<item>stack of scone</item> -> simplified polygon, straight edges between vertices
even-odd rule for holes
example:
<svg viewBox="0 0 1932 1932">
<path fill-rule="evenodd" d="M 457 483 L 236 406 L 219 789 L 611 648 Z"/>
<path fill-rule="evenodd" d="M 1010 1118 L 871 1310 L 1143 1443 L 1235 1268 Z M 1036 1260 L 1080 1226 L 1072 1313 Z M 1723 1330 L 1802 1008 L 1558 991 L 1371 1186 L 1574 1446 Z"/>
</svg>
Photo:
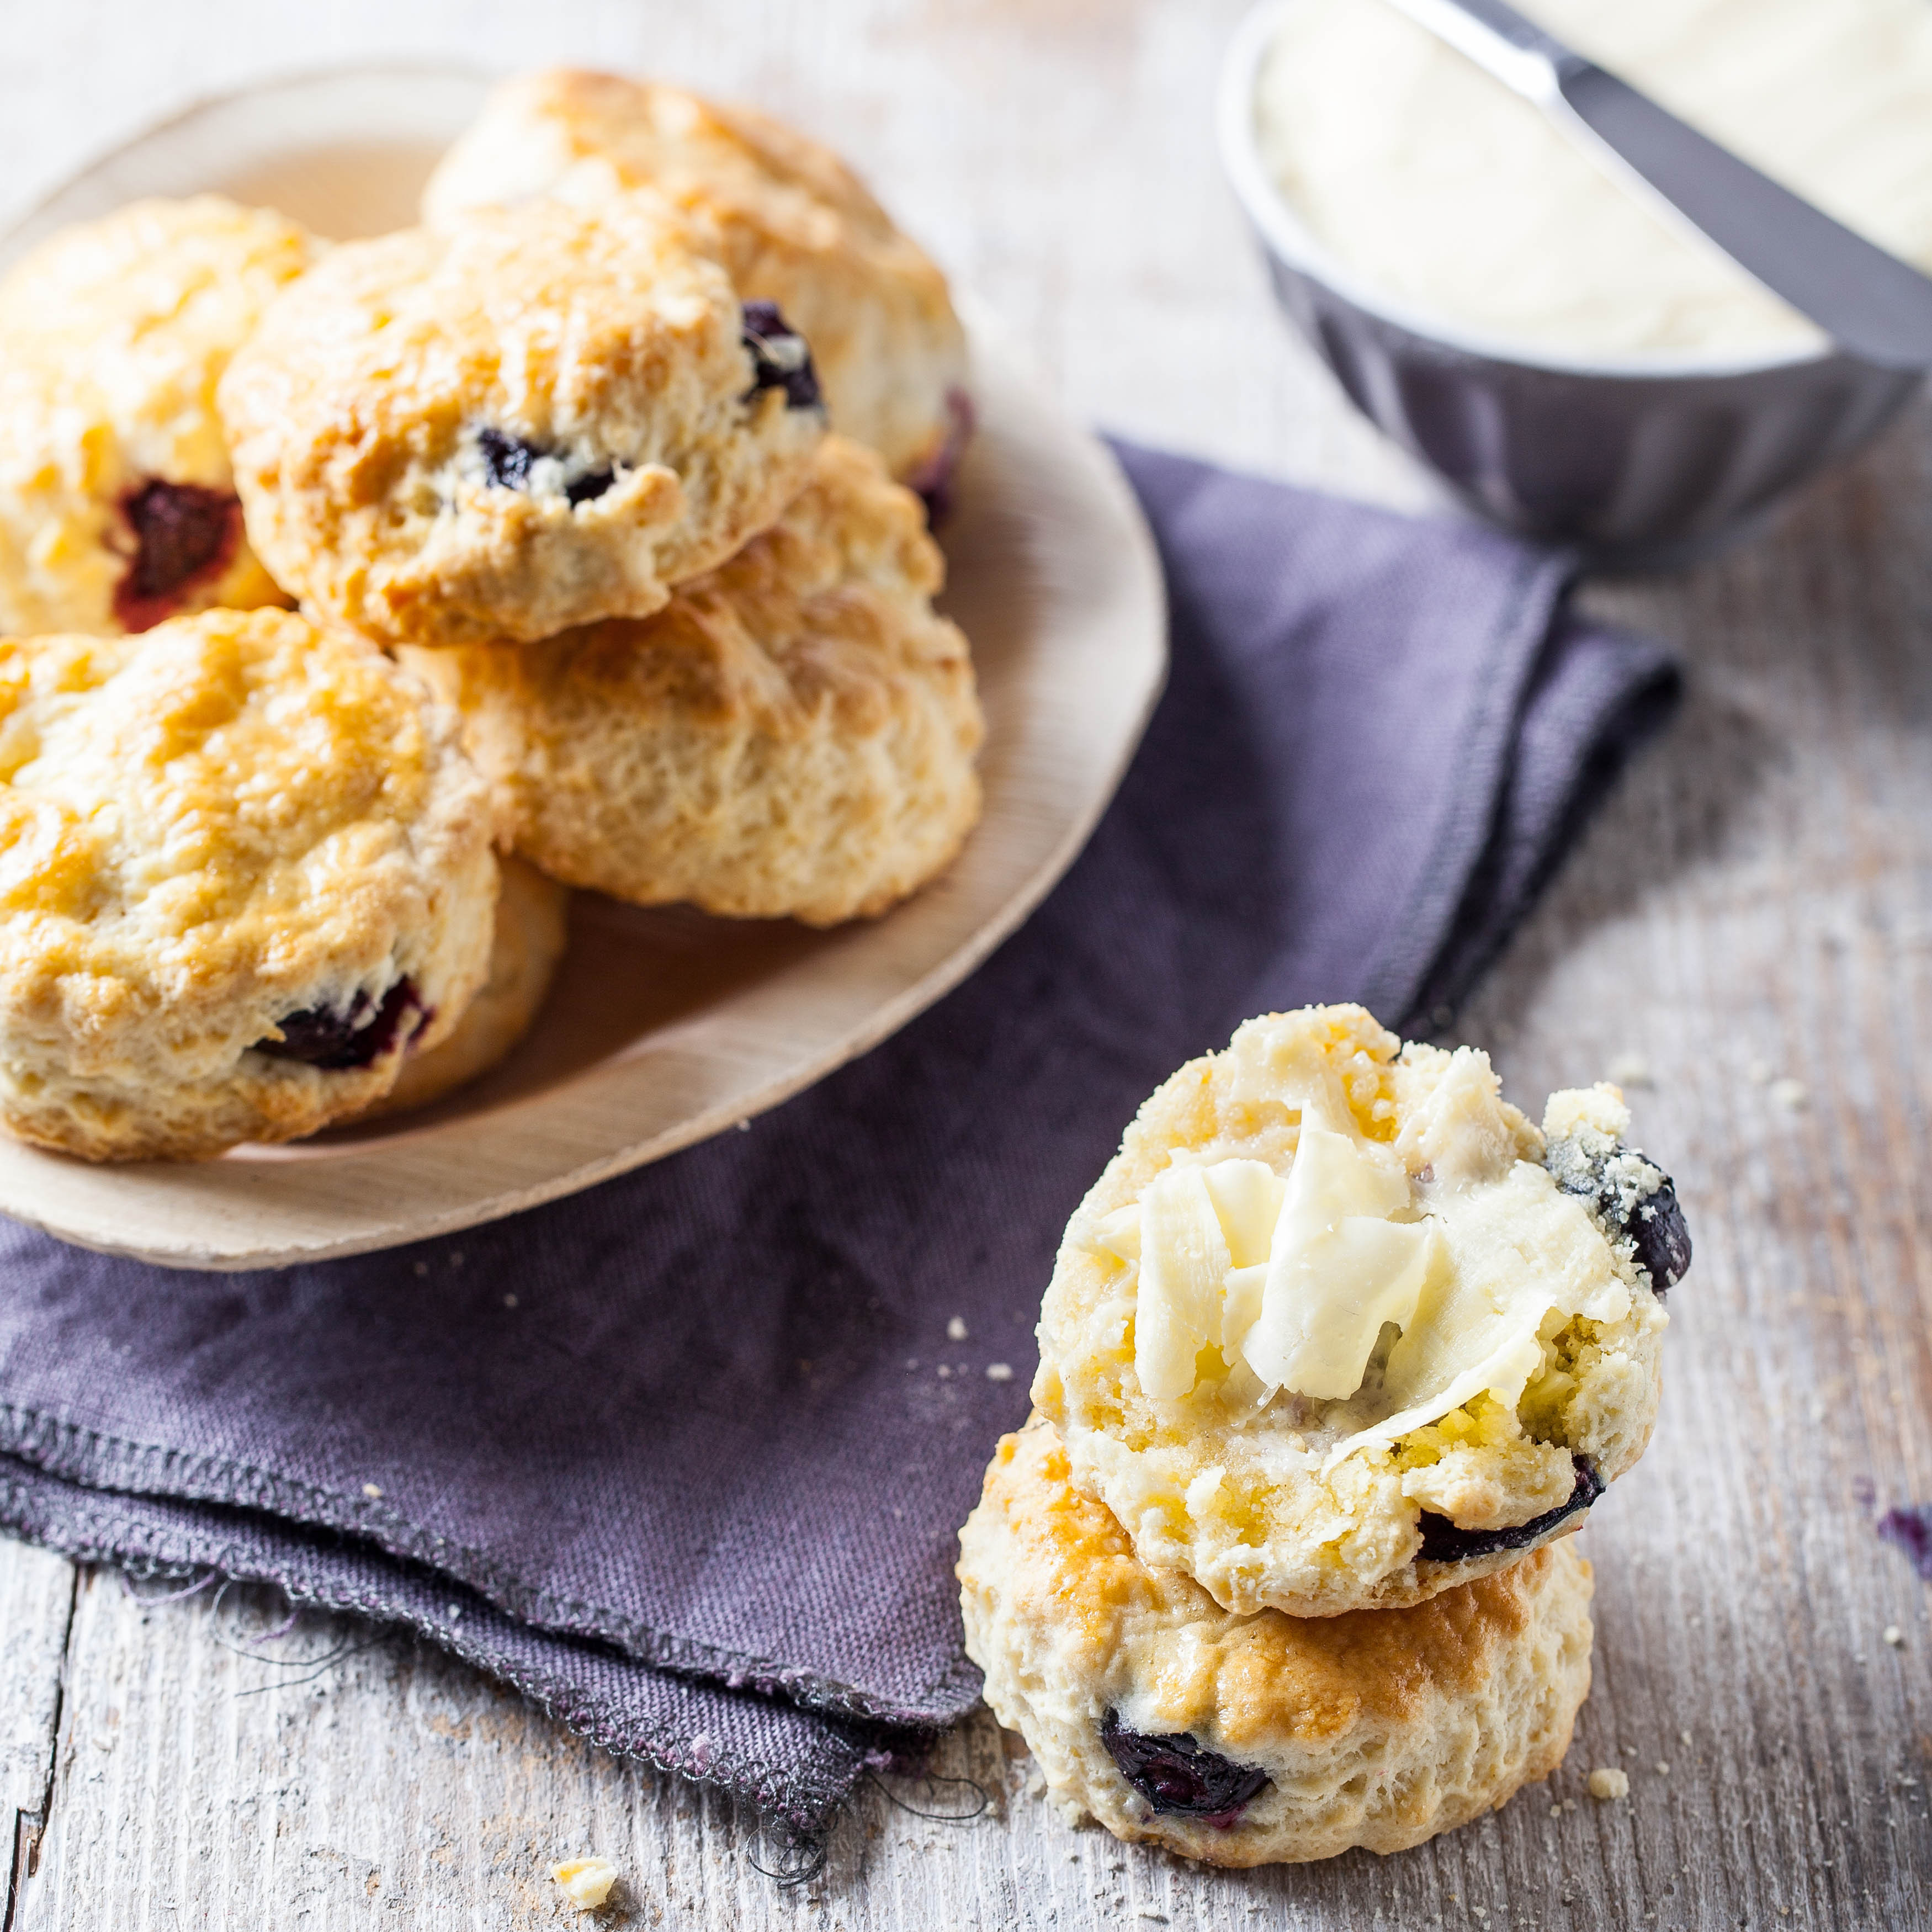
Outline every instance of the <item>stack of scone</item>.
<svg viewBox="0 0 1932 1932">
<path fill-rule="evenodd" d="M 1655 1418 L 1665 1292 L 1688 1267 L 1690 1244 L 1670 1179 L 1624 1142 L 1629 1115 L 1614 1087 L 1551 1096 L 1540 1130 L 1508 1102 L 1481 1052 L 1401 1042 L 1358 1006 L 1267 1016 L 1242 1026 L 1227 1049 L 1184 1066 L 1144 1104 L 1114 1159 L 1071 1219 L 1042 1309 L 1034 1418 L 1000 1444 L 960 1541 L 966 1642 L 999 1719 L 1024 1736 L 1056 1799 L 1128 1838 L 1229 1866 L 1406 1848 L 1478 1816 L 1556 1767 L 1589 1684 L 1591 1569 L 1564 1538 L 1646 1448 Z"/>
<path fill-rule="evenodd" d="M 436 171 L 418 229 L 329 247 L 278 214 L 213 198 L 138 203 L 46 242 L 0 282 L 0 1125 L 30 1142 L 97 1159 L 197 1156 L 433 1098 L 500 1059 L 535 1017 L 564 948 L 566 888 L 823 925 L 879 913 L 945 866 L 978 816 L 980 718 L 966 640 L 932 608 L 944 565 L 926 526 L 970 430 L 964 340 L 940 274 L 835 157 L 772 122 L 660 86 L 560 72 L 506 87 Z"/>
</svg>

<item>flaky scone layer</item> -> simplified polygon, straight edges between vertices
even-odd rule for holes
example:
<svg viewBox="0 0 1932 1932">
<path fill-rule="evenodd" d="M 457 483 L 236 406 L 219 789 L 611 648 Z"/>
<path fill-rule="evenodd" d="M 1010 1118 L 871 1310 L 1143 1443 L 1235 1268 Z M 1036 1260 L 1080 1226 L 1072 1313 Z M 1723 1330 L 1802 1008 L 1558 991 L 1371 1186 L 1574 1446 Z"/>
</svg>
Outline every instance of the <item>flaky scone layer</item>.
<svg viewBox="0 0 1932 1932">
<path fill-rule="evenodd" d="M 250 539 L 278 578 L 319 613 L 390 644 L 538 640 L 581 623 L 661 608 L 675 584 L 714 566 L 771 521 L 801 485 L 824 426 L 823 410 L 764 378 L 728 278 L 692 246 L 688 227 L 655 196 L 626 194 L 585 209 L 550 201 L 478 212 L 444 230 L 413 230 L 341 246 L 271 306 L 218 392 Z"/>
<path fill-rule="evenodd" d="M 959 1570 L 968 1654 L 986 1673 L 986 1697 L 1001 1722 L 1025 1738 L 1058 1802 L 1090 1814 L 1117 1834 L 1226 1866 L 1324 1858 L 1355 1846 L 1392 1853 L 1468 1822 L 1556 1768 L 1590 1684 L 1591 1568 L 1564 1542 L 1413 1607 L 1313 1619 L 1226 1612 L 1186 1576 L 1143 1564 L 1115 1519 L 1074 1486 L 1064 1448 L 1039 1418 L 998 1445 L 978 1505 L 962 1532 Z M 1232 1802 L 1212 1816 L 1185 1787 L 1201 1753 Z M 1164 1739 L 1180 1741 L 1179 1789 L 1138 1769 Z"/>
<path fill-rule="evenodd" d="M 1577 1527 L 1589 1499 L 1638 1460 L 1655 1418 L 1664 1309 L 1630 1238 L 1544 1165 L 1544 1136 L 1504 1101 L 1484 1054 L 1400 1042 L 1360 1007 L 1333 1006 L 1248 1022 L 1226 1051 L 1188 1063 L 1144 1103 L 1113 1160 L 1071 1219 L 1042 1306 L 1034 1401 L 1064 1437 L 1076 1480 L 1120 1517 L 1144 1562 L 1187 1571 L 1226 1607 L 1311 1616 L 1412 1603 L 1514 1561 L 1524 1547 Z M 1270 1383 L 1250 1365 L 1258 1322 L 1241 1342 L 1208 1339 L 1169 1392 L 1150 1394 L 1144 1270 L 1120 1232 L 1166 1171 L 1230 1162 L 1292 1193 L 1304 1131 L 1319 1121 L 1324 1142 L 1394 1194 L 1367 1235 L 1391 1246 L 1413 1238 L 1422 1285 L 1408 1315 L 1361 1328 L 1355 1372 L 1325 1395 Z M 1553 1096 L 1550 1118 L 1612 1149 L 1628 1120 L 1614 1088 Z M 1428 1334 L 1444 1366 L 1395 1396 L 1406 1343 Z M 1334 1338 L 1323 1331 L 1347 1296 L 1318 1321 L 1304 1353 L 1320 1359 Z M 1666 1178 L 1632 1155 L 1649 1190 Z M 1511 1339 L 1511 1308 L 1528 1328 Z"/>
<path fill-rule="evenodd" d="M 508 835 L 519 853 L 559 879 L 643 904 L 686 900 L 715 914 L 831 922 L 878 913 L 949 863 L 978 814 L 981 796 L 974 761 L 982 729 L 966 639 L 931 607 L 944 568 L 915 497 L 890 480 L 874 453 L 835 436 L 820 446 L 808 485 L 776 524 L 648 620 L 608 622 L 536 644 L 404 652 L 404 660 L 464 713 L 471 752 L 496 788 Z"/>
<path fill-rule="evenodd" d="M 497 880 L 488 789 L 460 748 L 460 721 L 370 644 L 322 632 L 292 613 L 214 610 L 166 622 L 140 638 L 0 640 L 0 1123 L 26 1140 L 97 1160 L 208 1156 L 244 1139 L 283 1140 L 308 1132 L 388 1090 L 409 1049 L 432 1048 L 452 1029 L 486 970 Z"/>
<path fill-rule="evenodd" d="M 593 204 L 628 188 L 652 187 L 699 220 L 741 297 L 772 301 L 810 344 L 826 391 L 833 428 L 879 451 L 901 479 L 925 488 L 962 428 L 960 400 L 967 380 L 965 342 L 940 270 L 892 222 L 851 171 L 826 148 L 757 111 L 706 101 L 675 87 L 561 68 L 517 78 L 498 88 L 477 123 L 443 157 L 424 192 L 424 218 L 441 226 L 476 207 L 550 196 Z"/>
<path fill-rule="evenodd" d="M 216 604 L 243 608 L 286 602 L 247 544 L 215 399 L 218 382 L 271 299 L 309 266 L 318 245 L 298 225 L 277 214 L 206 194 L 180 201 L 145 200 L 53 236 L 0 279 L 0 632 L 108 634 L 146 628 L 164 617 Z"/>
</svg>

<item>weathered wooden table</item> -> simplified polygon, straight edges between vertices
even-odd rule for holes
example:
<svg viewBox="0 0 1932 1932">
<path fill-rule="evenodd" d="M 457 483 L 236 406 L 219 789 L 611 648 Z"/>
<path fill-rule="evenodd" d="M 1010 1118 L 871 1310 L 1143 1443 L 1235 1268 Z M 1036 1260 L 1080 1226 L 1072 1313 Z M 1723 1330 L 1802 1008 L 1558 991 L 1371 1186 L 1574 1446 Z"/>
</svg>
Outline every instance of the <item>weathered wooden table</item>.
<svg viewBox="0 0 1932 1932">
<path fill-rule="evenodd" d="M 1923 408 L 1883 448 L 1815 492 L 1753 546 L 1676 579 L 1593 590 L 1603 608 L 1682 646 L 1692 676 L 1684 716 L 1624 786 L 1463 1020 L 1522 1096 L 1647 1061 L 1654 1083 L 1632 1088 L 1640 1138 L 1672 1164 L 1698 1239 L 1696 1271 L 1675 1297 L 1664 1417 L 1649 1456 L 1593 1517 L 1584 1545 L 1598 1568 L 1597 1682 L 1566 1767 L 1498 1814 L 1409 1855 L 1242 1875 L 1209 1874 L 1061 1823 L 984 1715 L 950 1742 L 944 1763 L 994 1794 L 976 1822 L 928 1823 L 874 1794 L 840 1830 L 820 1880 L 784 1892 L 751 1866 L 755 1821 L 708 1796 L 608 1759 L 435 1652 L 313 1616 L 278 1648 L 320 1667 L 271 1667 L 242 1654 L 282 1612 L 255 1597 L 144 1605 L 118 1577 L 0 1541 L 0 1858 L 12 1825 L 5 1928 L 525 1927 L 575 1920 L 544 1874 L 551 1860 L 593 1850 L 619 1864 L 625 1886 L 602 1923 L 693 1926 L 1088 1926 L 1916 1928 L 1932 1924 L 1932 1630 L 1925 1586 L 1874 1532 L 1875 1513 L 1932 1490 L 1932 416 Z M 581 0 L 566 10 L 474 0 L 338 0 L 327 8 L 13 0 L 0 73 L 0 182 L 17 206 L 92 148 L 202 91 L 293 66 L 383 55 L 460 55 L 508 66 L 562 57 L 658 70 L 760 98 L 849 150 L 960 278 L 1005 313 L 1078 411 L 1127 434 L 1402 502 L 1430 500 L 1414 472 L 1356 421 L 1275 317 L 1212 158 L 1210 92 L 1234 0 Z M 1628 1800 L 1592 1802 L 1588 1770 L 1626 1767 Z"/>
</svg>

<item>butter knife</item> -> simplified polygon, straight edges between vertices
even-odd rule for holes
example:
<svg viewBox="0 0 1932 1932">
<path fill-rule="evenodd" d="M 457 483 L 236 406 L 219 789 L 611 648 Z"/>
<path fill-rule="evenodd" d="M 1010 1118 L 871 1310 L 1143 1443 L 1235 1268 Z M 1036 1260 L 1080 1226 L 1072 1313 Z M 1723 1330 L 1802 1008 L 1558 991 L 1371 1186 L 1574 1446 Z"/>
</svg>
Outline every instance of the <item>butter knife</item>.
<svg viewBox="0 0 1932 1932">
<path fill-rule="evenodd" d="M 1405 14 L 1530 101 L 1627 187 L 1633 175 L 1749 274 L 1826 331 L 1848 353 L 1880 367 L 1906 370 L 1932 367 L 1932 280 L 1782 187 L 1539 28 L 1501 0 L 1392 0 Z"/>
</svg>

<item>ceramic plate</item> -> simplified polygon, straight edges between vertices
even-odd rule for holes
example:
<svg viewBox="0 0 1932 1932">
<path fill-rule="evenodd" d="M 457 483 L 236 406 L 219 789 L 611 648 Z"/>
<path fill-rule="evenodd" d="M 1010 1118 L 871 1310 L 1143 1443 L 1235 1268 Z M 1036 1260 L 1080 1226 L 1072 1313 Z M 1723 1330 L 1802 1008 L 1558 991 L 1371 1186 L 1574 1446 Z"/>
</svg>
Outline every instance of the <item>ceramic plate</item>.
<svg viewBox="0 0 1932 1932">
<path fill-rule="evenodd" d="M 987 719 L 985 818 L 948 874 L 883 919 L 824 933 L 783 922 L 724 922 L 682 910 L 644 911 L 584 894 L 574 900 L 570 950 L 544 1016 L 508 1062 L 432 1108 L 284 1147 L 243 1147 L 208 1163 L 97 1167 L 0 1140 L 0 1210 L 85 1246 L 179 1267 L 234 1270 L 350 1254 L 447 1233 L 569 1193 L 688 1146 L 787 1098 L 890 1034 L 958 982 L 1024 919 L 1077 854 L 1124 774 L 1166 670 L 1162 590 L 1153 547 L 1130 491 L 1106 450 L 1061 414 L 992 322 L 970 316 L 980 430 L 960 473 L 958 506 L 942 532 L 950 578 L 944 605 L 970 638 Z M 0 263 L 61 224 L 100 214 L 136 196 L 215 190 L 274 206 L 339 239 L 406 224 L 434 158 L 475 112 L 485 84 L 476 76 L 428 70 L 341 73 L 278 82 L 203 104 L 104 156 L 64 186 L 0 241 Z"/>
</svg>

